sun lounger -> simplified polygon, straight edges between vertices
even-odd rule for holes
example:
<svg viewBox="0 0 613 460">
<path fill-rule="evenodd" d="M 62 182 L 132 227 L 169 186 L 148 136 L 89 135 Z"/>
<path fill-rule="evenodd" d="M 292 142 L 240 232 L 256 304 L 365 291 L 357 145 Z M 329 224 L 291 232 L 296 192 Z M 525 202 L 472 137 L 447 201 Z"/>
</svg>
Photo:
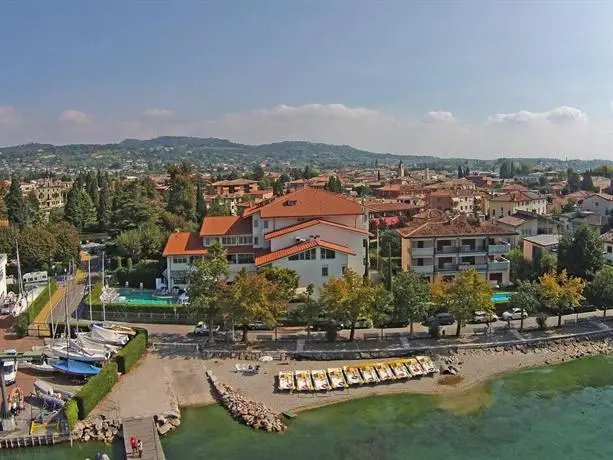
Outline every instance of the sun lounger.
<svg viewBox="0 0 613 460">
<path fill-rule="evenodd" d="M 416 359 L 412 358 L 405 360 L 405 365 L 412 376 L 421 376 L 425 374 L 424 371 L 421 366 Z"/>
<path fill-rule="evenodd" d="M 427 375 L 431 375 L 437 372 L 437 369 L 430 357 L 424 356 L 417 356 L 416 358 L 419 363 Z"/>
<path fill-rule="evenodd" d="M 347 383 L 350 385 L 360 385 L 364 382 L 357 367 L 349 366 L 345 366 L 343 369 L 346 379 Z"/>
<path fill-rule="evenodd" d="M 295 375 L 296 385 L 298 391 L 312 391 L 314 387 L 311 378 L 311 374 L 308 370 L 306 371 L 295 371 Z"/>
<path fill-rule="evenodd" d="M 389 381 L 395 379 L 394 375 L 391 371 L 387 364 L 381 363 L 377 363 L 373 365 L 380 380 L 381 381 Z"/>
<path fill-rule="evenodd" d="M 396 362 L 392 362 L 388 363 L 389 366 L 397 379 L 407 379 L 411 377 L 411 376 L 404 364 L 404 363 L 398 361 Z"/>
<path fill-rule="evenodd" d="M 364 383 L 378 383 L 380 380 L 376 373 L 376 372 L 373 366 L 368 365 L 364 365 L 364 366 L 359 367 L 360 372 L 361 372 Z"/>
<path fill-rule="evenodd" d="M 349 387 L 344 377 L 343 372 L 341 368 L 328 368 L 327 371 L 330 382 L 333 389 L 343 389 Z"/>
<path fill-rule="evenodd" d="M 283 391 L 292 390 L 295 388 L 294 381 L 294 376 L 293 372 L 289 371 L 283 371 L 279 373 L 278 377 L 279 381 L 279 390 Z"/>
<path fill-rule="evenodd" d="M 326 372 L 323 370 L 312 370 L 311 373 L 312 378 L 315 390 L 319 391 L 323 391 L 331 389 L 327 376 Z"/>
</svg>

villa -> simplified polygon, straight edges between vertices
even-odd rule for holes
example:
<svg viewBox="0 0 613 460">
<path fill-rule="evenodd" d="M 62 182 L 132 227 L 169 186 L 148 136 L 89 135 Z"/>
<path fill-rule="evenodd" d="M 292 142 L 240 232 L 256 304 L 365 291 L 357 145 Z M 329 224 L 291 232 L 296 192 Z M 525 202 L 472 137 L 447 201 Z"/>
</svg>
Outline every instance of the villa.
<svg viewBox="0 0 613 460">
<path fill-rule="evenodd" d="M 170 235 L 163 253 L 168 263 L 164 275 L 169 290 L 186 288 L 186 276 L 192 264 L 208 252 L 206 248 L 217 242 L 225 247 L 230 268 L 233 274 L 245 268 L 249 273 L 270 265 L 294 269 L 299 275 L 301 289 L 311 284 L 318 288 L 332 277 L 341 277 L 348 267 L 360 274 L 364 274 L 367 249 L 369 216 L 368 209 L 358 202 L 327 191 L 306 187 L 289 194 L 263 201 L 247 209 L 239 216 L 208 216 L 204 218 L 199 232 L 177 232 Z"/>
</svg>

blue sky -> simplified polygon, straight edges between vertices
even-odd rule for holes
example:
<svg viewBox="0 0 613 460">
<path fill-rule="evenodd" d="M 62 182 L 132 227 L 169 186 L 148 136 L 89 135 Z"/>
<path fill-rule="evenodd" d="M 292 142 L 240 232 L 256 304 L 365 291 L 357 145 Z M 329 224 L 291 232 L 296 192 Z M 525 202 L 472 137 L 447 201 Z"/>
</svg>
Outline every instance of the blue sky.
<svg viewBox="0 0 613 460">
<path fill-rule="evenodd" d="M 313 1 L 301 0 L 137 1 L 5 1 L 0 4 L 0 145 L 31 141 L 56 142 L 102 142 L 167 134 L 208 135 L 255 143 L 295 138 L 349 144 L 380 151 L 479 156 L 497 154 L 611 157 L 611 102 L 613 98 L 613 3 L 527 2 L 436 2 L 341 0 Z"/>
</svg>

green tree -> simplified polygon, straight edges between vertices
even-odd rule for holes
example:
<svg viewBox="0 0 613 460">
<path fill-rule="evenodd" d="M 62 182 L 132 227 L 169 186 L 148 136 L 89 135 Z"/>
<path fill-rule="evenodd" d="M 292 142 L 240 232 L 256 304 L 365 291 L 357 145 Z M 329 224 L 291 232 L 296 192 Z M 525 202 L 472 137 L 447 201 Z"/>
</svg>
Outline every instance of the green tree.
<svg viewBox="0 0 613 460">
<path fill-rule="evenodd" d="M 592 173 L 589 169 L 583 175 L 580 186 L 581 190 L 588 191 L 592 192 L 596 190 L 596 189 L 593 183 L 592 177 Z"/>
<path fill-rule="evenodd" d="M 524 258 L 522 250 L 518 248 L 514 248 L 505 256 L 510 262 L 510 278 L 513 283 L 516 283 L 522 280 L 526 280 L 530 279 L 531 275 L 531 266 L 529 261 Z"/>
<path fill-rule="evenodd" d="M 122 232 L 117 236 L 115 241 L 117 249 L 120 255 L 127 258 L 131 258 L 137 261 L 140 260 L 142 252 L 141 237 L 141 232 L 137 229 L 133 229 L 131 230 L 127 230 Z"/>
<path fill-rule="evenodd" d="M 229 310 L 228 312 L 233 321 L 243 325 L 243 342 L 247 341 L 248 324 L 254 321 L 269 319 L 268 314 L 270 302 L 276 288 L 262 273 L 250 274 L 243 268 L 235 277 L 230 290 Z"/>
<path fill-rule="evenodd" d="M 335 176 L 330 176 L 328 182 L 324 187 L 325 190 L 337 193 L 341 193 L 343 192 L 343 188 L 341 183 L 339 179 Z"/>
<path fill-rule="evenodd" d="M 507 159 L 502 159 L 499 170 L 499 177 L 503 179 L 506 179 L 513 178 L 515 174 L 515 169 L 514 165 L 512 161 Z"/>
<path fill-rule="evenodd" d="M 283 186 L 280 181 L 277 180 L 272 183 L 272 187 L 273 193 L 275 196 L 282 196 L 283 194 Z"/>
<path fill-rule="evenodd" d="M 46 229 L 42 227 L 29 227 L 19 232 L 18 236 L 20 259 L 23 272 L 36 271 L 49 267 L 49 263 L 53 260 L 56 250 L 56 241 L 54 235 Z"/>
<path fill-rule="evenodd" d="M 68 192 L 67 199 L 64 210 L 65 219 L 76 227 L 80 231 L 81 231 L 95 224 L 97 219 L 97 214 L 93 203 L 90 197 L 84 189 L 80 185 L 80 181 L 75 181 L 70 191 Z"/>
<path fill-rule="evenodd" d="M 551 253 L 544 251 L 539 251 L 533 259 L 529 266 L 530 271 L 530 275 L 529 279 L 533 280 L 537 280 L 541 276 L 546 273 L 556 270 L 557 266 L 557 259 Z"/>
<path fill-rule="evenodd" d="M 168 235 L 159 228 L 159 226 L 152 222 L 147 222 L 139 227 L 138 231 L 142 256 L 146 258 L 156 258 L 160 257 L 165 243 L 167 239 Z"/>
<path fill-rule="evenodd" d="M 587 300 L 595 306 L 603 310 L 603 319 L 606 318 L 607 309 L 613 305 L 613 267 L 608 266 L 604 266 L 603 269 L 596 273 L 593 280 L 585 286 L 585 296 Z"/>
<path fill-rule="evenodd" d="M 55 251 L 53 256 L 53 260 L 59 262 L 63 265 L 67 265 L 72 260 L 79 261 L 80 243 L 79 234 L 74 226 L 67 222 L 63 221 L 55 223 L 50 222 L 46 227 L 46 230 L 55 236 Z"/>
<path fill-rule="evenodd" d="M 427 314 L 431 298 L 428 283 L 422 278 L 414 272 L 399 272 L 394 279 L 392 291 L 394 308 L 392 318 L 394 322 L 409 322 L 411 337 L 413 334 L 413 328 L 414 322 L 423 320 Z"/>
<path fill-rule="evenodd" d="M 228 216 L 232 215 L 230 207 L 226 202 L 222 202 L 220 199 L 216 199 L 210 204 L 208 208 L 207 215 L 212 216 Z"/>
<path fill-rule="evenodd" d="M 187 220 L 191 221 L 195 220 L 196 202 L 196 187 L 194 182 L 192 166 L 187 163 L 183 163 L 179 165 L 172 165 L 168 167 L 168 172 L 170 176 L 170 187 L 168 195 L 167 210 L 176 214 L 183 216 Z"/>
<path fill-rule="evenodd" d="M 563 191 L 566 193 L 573 193 L 579 191 L 581 188 L 581 179 L 578 173 L 571 168 L 567 169 L 567 183 L 566 190 Z"/>
<path fill-rule="evenodd" d="M 43 225 L 47 220 L 46 215 L 41 211 L 39 202 L 35 191 L 30 191 L 26 196 L 25 203 L 27 214 L 27 224 L 31 226 L 39 226 Z"/>
<path fill-rule="evenodd" d="M 456 336 L 460 335 L 461 329 L 474 315 L 475 311 L 483 311 L 490 315 L 493 311 L 494 306 L 491 299 L 492 293 L 492 289 L 487 282 L 485 278 L 481 275 L 473 268 L 459 272 L 458 274 L 447 290 L 449 312 L 455 316 L 457 323 Z"/>
<path fill-rule="evenodd" d="M 205 319 L 210 331 L 209 340 L 212 344 L 214 341 L 214 337 L 212 333 L 215 321 L 219 318 L 223 310 L 222 308 L 228 295 L 227 280 L 230 273 L 225 249 L 218 244 L 215 244 L 208 247 L 208 251 L 201 261 L 196 263 L 193 270 L 188 273 L 188 293 L 189 297 L 188 308 L 202 315 Z"/>
<path fill-rule="evenodd" d="M 99 190 L 98 175 L 92 171 L 89 171 L 86 176 L 85 183 L 85 188 L 96 210 L 99 208 L 99 204 L 100 198 Z"/>
<path fill-rule="evenodd" d="M 591 227 L 583 225 L 573 232 L 564 234 L 560 240 L 558 247 L 558 271 L 566 270 L 569 275 L 576 276 L 589 280 L 602 268 L 604 261 L 602 249 L 602 243 L 598 234 Z"/>
<path fill-rule="evenodd" d="M 110 223 L 110 216 L 111 202 L 108 173 L 106 172 L 103 174 L 98 170 L 98 180 L 100 189 L 99 192 L 99 196 L 97 212 L 97 216 L 100 228 L 103 231 L 107 229 Z"/>
<path fill-rule="evenodd" d="M 385 230 L 379 234 L 379 239 L 380 257 L 388 257 L 389 253 L 389 249 L 391 246 L 391 257 L 401 257 L 401 238 L 399 234 L 394 230 Z"/>
<path fill-rule="evenodd" d="M 9 223 L 16 228 L 24 228 L 27 224 L 28 214 L 24 198 L 22 194 L 21 187 L 19 180 L 15 174 L 13 174 L 8 192 L 5 197 L 4 200 Z"/>
<path fill-rule="evenodd" d="M 571 308 L 575 309 L 581 304 L 584 299 L 582 295 L 585 283 L 581 278 L 570 275 L 564 268 L 560 273 L 552 272 L 545 274 L 539 278 L 540 285 L 539 287 L 542 299 L 550 308 L 558 312 L 558 328 L 562 323 L 562 315 L 565 308 Z"/>
<path fill-rule="evenodd" d="M 529 314 L 533 313 L 539 310 L 541 306 L 540 293 L 539 285 L 535 282 L 528 281 L 519 282 L 516 292 L 511 295 L 509 302 L 509 308 L 519 308 L 524 310 Z M 523 330 L 524 322 L 524 318 L 522 314 L 520 322 L 520 330 Z"/>
<path fill-rule="evenodd" d="M 299 274 L 294 270 L 276 266 L 268 266 L 259 271 L 266 277 L 266 278 L 276 286 L 285 303 L 289 302 L 295 297 L 297 289 L 299 285 Z"/>
<path fill-rule="evenodd" d="M 202 221 L 207 214 L 207 208 L 204 195 L 205 190 L 204 189 L 204 184 L 202 179 L 199 179 L 197 183 L 196 194 L 196 219 L 197 223 L 202 223 Z"/>
</svg>

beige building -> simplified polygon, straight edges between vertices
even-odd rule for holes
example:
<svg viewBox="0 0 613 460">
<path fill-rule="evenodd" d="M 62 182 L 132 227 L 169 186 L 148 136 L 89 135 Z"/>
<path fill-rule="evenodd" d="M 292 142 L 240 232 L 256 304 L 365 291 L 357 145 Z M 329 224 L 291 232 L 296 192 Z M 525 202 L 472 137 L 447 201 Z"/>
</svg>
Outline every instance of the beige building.
<svg viewBox="0 0 613 460">
<path fill-rule="evenodd" d="M 604 216 L 608 215 L 613 209 L 613 196 L 605 193 L 594 193 L 584 199 L 581 205 L 581 208 L 586 211 L 590 211 Z"/>
<path fill-rule="evenodd" d="M 523 255 L 526 260 L 531 261 L 544 252 L 548 252 L 552 254 L 556 253 L 561 236 L 556 234 L 548 235 L 543 234 L 535 236 L 527 237 L 523 239 Z"/>
<path fill-rule="evenodd" d="M 463 270 L 473 268 L 480 272 L 491 285 L 505 285 L 509 283 L 510 267 L 509 261 L 503 257 L 511 248 L 510 244 L 501 239 L 512 236 L 514 232 L 503 227 L 482 220 L 460 215 L 451 218 L 433 213 L 433 218 L 428 220 L 418 219 L 407 226 L 397 230 L 402 239 L 401 246 L 401 265 L 403 270 L 411 270 L 429 280 L 440 274 L 445 279 L 452 279 Z"/>
<path fill-rule="evenodd" d="M 454 213 L 458 213 L 471 214 L 477 211 L 482 211 L 482 198 L 480 194 L 473 190 L 461 189 L 455 190 L 437 190 L 428 195 L 428 208 L 433 209 L 437 209 L 441 211 L 448 211 Z"/>
<path fill-rule="evenodd" d="M 491 218 L 501 218 L 505 216 L 510 216 L 514 214 L 518 211 L 525 211 L 537 214 L 546 214 L 547 210 L 547 201 L 546 197 L 538 193 L 525 191 L 514 191 L 490 198 L 488 204 L 488 213 Z"/>
</svg>

